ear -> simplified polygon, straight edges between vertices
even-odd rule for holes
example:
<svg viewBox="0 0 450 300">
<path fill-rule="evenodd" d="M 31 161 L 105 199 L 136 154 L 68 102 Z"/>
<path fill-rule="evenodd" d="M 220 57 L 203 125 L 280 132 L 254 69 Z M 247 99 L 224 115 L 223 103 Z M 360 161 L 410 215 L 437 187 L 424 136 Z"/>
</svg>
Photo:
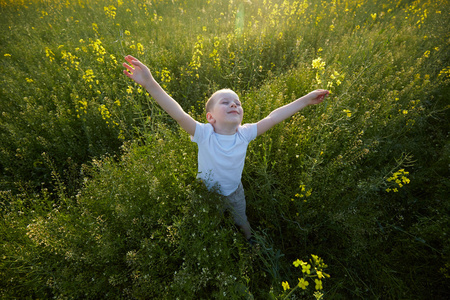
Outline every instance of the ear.
<svg viewBox="0 0 450 300">
<path fill-rule="evenodd" d="M 212 112 L 207 112 L 206 117 L 207 121 L 212 125 L 214 125 L 216 121 L 211 113 Z"/>
</svg>

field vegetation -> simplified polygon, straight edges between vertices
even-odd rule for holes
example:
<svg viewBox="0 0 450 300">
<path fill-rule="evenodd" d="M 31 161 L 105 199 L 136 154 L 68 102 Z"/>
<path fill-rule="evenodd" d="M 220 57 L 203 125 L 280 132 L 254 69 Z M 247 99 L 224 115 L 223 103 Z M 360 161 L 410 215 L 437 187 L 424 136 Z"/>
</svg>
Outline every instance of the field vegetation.
<svg viewBox="0 0 450 300">
<path fill-rule="evenodd" d="M 1 222 L 0 298 L 10 299 L 445 299 L 450 293 L 450 203 L 448 199 L 450 180 L 450 101 L 450 3 L 446 0 L 153 0 L 0 0 L 0 200 Z M 249 219 L 259 246 L 251 248 L 228 216 L 220 213 L 221 199 L 196 181 L 196 146 L 144 90 L 123 75 L 122 58 L 129 53 L 149 66 L 157 80 L 196 120 L 205 121 L 204 102 L 218 88 L 231 88 L 239 94 L 245 111 L 244 122 L 257 122 L 272 110 L 318 88 L 330 89 L 331 95 L 323 104 L 305 109 L 249 144 L 243 177 Z"/>
</svg>

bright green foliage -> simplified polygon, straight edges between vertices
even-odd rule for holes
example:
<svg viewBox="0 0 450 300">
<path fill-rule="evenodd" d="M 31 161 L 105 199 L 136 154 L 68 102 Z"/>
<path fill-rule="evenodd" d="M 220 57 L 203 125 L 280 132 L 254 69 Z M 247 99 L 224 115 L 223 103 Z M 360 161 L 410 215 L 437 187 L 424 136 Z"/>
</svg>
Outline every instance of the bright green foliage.
<svg viewBox="0 0 450 300">
<path fill-rule="evenodd" d="M 446 0 L 254 0 L 250 1 L 208 0 L 152 0 L 82 0 L 24 1 L 0 0 L 0 192 L 1 226 L 0 298 L 12 298 L 235 299 L 298 298 L 321 299 L 443 299 L 450 293 L 449 190 L 449 100 L 450 90 L 449 23 L 450 3 Z M 204 101 L 218 88 L 232 88 L 240 95 L 245 113 L 244 122 L 256 122 L 275 109 L 315 89 L 326 88 L 332 92 L 323 104 L 305 109 L 250 143 L 243 178 L 247 201 L 247 212 L 259 245 L 252 250 L 227 215 L 222 216 L 220 199 L 196 181 L 196 146 L 142 89 L 122 74 L 122 58 L 129 53 L 146 63 L 159 83 L 196 119 L 205 122 Z"/>
</svg>

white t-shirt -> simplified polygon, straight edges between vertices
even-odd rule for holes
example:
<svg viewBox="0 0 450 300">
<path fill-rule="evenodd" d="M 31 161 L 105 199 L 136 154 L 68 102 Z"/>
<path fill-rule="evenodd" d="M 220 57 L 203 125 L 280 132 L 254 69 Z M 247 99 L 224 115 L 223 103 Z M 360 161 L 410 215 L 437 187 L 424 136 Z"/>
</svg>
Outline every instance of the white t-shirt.
<svg viewBox="0 0 450 300">
<path fill-rule="evenodd" d="M 212 125 L 208 123 L 205 124 L 197 122 L 194 136 L 190 139 L 194 142 L 198 144 L 198 173 L 197 177 L 203 180 L 208 188 L 211 189 L 217 185 L 218 192 L 226 197 L 235 191 L 240 183 L 245 160 L 246 152 L 249 142 L 257 137 L 257 128 L 256 123 L 239 126 L 237 132 L 232 135 L 223 135 L 215 133 Z"/>
</svg>

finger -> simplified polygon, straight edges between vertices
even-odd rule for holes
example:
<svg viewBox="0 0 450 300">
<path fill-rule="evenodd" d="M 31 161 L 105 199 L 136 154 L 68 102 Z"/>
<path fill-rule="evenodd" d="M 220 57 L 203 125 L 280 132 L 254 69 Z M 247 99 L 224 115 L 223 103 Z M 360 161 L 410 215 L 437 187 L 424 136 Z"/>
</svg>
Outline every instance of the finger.
<svg viewBox="0 0 450 300">
<path fill-rule="evenodd" d="M 135 69 L 131 66 L 125 63 L 123 63 L 123 65 L 128 71 L 133 72 L 134 70 Z"/>
<path fill-rule="evenodd" d="M 127 71 L 128 70 L 123 70 L 123 73 L 128 77 L 132 79 L 132 74 Z"/>
<path fill-rule="evenodd" d="M 128 55 L 125 57 L 125 61 L 126 59 L 129 63 L 130 62 L 134 60 L 138 60 L 136 58 L 130 55 Z"/>
<path fill-rule="evenodd" d="M 138 60 L 136 59 L 132 60 L 130 62 L 132 65 L 141 69 L 144 69 L 145 65 Z"/>
</svg>

